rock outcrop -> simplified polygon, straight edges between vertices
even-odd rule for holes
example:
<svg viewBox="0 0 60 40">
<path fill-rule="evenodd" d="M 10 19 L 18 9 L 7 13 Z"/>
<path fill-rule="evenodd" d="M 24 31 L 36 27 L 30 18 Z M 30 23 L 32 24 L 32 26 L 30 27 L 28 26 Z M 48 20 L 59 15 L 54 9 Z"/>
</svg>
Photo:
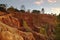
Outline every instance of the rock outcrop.
<svg viewBox="0 0 60 40">
<path fill-rule="evenodd" d="M 1 22 L 0 23 L 0 40 L 24 40 L 22 36 L 19 34 L 17 29 L 13 28 L 11 28 L 11 27 L 6 25 Z"/>
<path fill-rule="evenodd" d="M 2 36 L 1 34 L 2 40 L 5 39 L 2 37 L 5 35 L 3 34 L 9 33 L 6 35 L 11 35 L 9 34 L 14 35 L 20 36 L 18 38 L 21 36 L 22 40 L 51 40 L 49 39 L 54 40 L 54 36 L 53 32 L 54 34 L 55 25 L 56 19 L 55 21 L 55 16 L 44 14 L 35 14 L 31 13 L 33 14 L 27 13 L 15 12 L 11 13 L 13 12 L 9 12 L 9 14 L 7 14 L 0 16 L 0 21 L 4 23 L 6 25 L 8 25 L 6 30 L 5 27 L 4 28 L 5 30 L 12 31 L 14 33 L 12 34 L 13 33 L 7 32 L 5 33 L 5 31 L 2 33 L 1 32 Z M 12 29 L 10 30 L 10 28 L 14 28 Z M 14 34 L 15 32 L 18 34 Z M 12 38 L 15 38 L 13 36 L 12 36 Z M 2 12 L 3 14 L 5 13 L 3 12 Z M 6 40 L 8 40 L 7 38 Z M 13 40 L 15 39 L 13 39 L 11 39 Z M 9 28 L 9 26 L 10 26 L 10 27 Z M 2 27 L 2 29 L 3 29 L 3 28 Z M 16 31 L 16 30 L 17 30 L 18 31 Z M 19 38 L 19 40 L 20 40 L 20 39 Z"/>
<path fill-rule="evenodd" d="M 24 32 L 20 31 L 15 28 L 13 28 L 1 22 L 0 23 L 0 40 L 35 40 L 32 34 L 33 33 L 28 32 Z"/>
</svg>

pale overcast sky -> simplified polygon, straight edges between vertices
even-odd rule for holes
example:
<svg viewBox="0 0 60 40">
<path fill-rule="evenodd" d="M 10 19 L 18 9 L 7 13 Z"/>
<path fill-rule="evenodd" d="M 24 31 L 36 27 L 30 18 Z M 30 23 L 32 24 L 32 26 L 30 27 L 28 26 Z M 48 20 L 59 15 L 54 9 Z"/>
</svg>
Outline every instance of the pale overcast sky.
<svg viewBox="0 0 60 40">
<path fill-rule="evenodd" d="M 60 12 L 60 0 L 0 0 L 0 4 L 7 4 L 8 8 L 10 6 L 12 6 L 16 8 L 21 9 L 21 5 L 25 5 L 26 10 L 29 9 L 34 10 L 32 9 L 41 10 L 41 8 L 44 8 L 46 13 L 52 13 L 56 14 L 54 13 L 59 14 Z"/>
</svg>

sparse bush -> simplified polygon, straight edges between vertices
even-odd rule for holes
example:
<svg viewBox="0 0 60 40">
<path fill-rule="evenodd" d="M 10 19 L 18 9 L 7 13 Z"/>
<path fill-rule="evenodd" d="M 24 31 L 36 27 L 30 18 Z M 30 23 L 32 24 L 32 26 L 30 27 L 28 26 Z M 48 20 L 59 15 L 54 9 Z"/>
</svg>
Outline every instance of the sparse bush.
<svg viewBox="0 0 60 40">
<path fill-rule="evenodd" d="M 11 6 L 11 7 L 8 8 L 7 11 L 14 12 L 19 12 L 19 10 L 18 9 Z"/>
<path fill-rule="evenodd" d="M 20 10 L 20 12 L 25 13 L 25 10 Z"/>
<path fill-rule="evenodd" d="M 5 11 L 7 10 L 2 7 L 0 7 L 0 11 L 6 12 Z"/>
<path fill-rule="evenodd" d="M 40 13 L 40 11 L 38 10 L 33 10 L 32 13 Z"/>
<path fill-rule="evenodd" d="M 19 12 L 19 10 L 17 9 L 14 10 L 17 12 Z"/>
<path fill-rule="evenodd" d="M 57 17 L 57 21 L 56 32 L 56 36 L 55 40 L 60 40 L 60 13 Z"/>
</svg>

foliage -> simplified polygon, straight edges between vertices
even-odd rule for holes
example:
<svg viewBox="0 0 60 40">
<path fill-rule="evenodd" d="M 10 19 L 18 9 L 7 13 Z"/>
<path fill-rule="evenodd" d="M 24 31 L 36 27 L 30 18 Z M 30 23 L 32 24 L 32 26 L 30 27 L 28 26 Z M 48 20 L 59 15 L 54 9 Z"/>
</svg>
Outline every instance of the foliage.
<svg viewBox="0 0 60 40">
<path fill-rule="evenodd" d="M 57 17 L 57 21 L 56 32 L 56 40 L 60 40 L 60 13 Z"/>
<path fill-rule="evenodd" d="M 0 7 L 2 7 L 6 8 L 8 6 L 5 4 L 0 4 Z"/>
<path fill-rule="evenodd" d="M 46 35 L 46 29 L 42 27 L 40 27 L 40 33 Z"/>
<path fill-rule="evenodd" d="M 45 10 L 44 9 L 43 7 L 41 10 L 41 11 L 43 14 Z"/>
<path fill-rule="evenodd" d="M 20 12 L 25 13 L 25 10 L 20 10 Z"/>
<path fill-rule="evenodd" d="M 4 11 L 2 12 L 6 11 L 6 9 L 2 7 L 0 7 L 0 11 Z"/>
<path fill-rule="evenodd" d="M 60 40 L 60 26 L 59 24 L 56 28 L 56 40 Z"/>
<path fill-rule="evenodd" d="M 60 14 L 56 17 L 59 19 L 60 19 Z"/>
<path fill-rule="evenodd" d="M 10 7 L 6 10 L 9 11 L 13 11 L 14 13 L 15 9 L 13 6 Z"/>
<path fill-rule="evenodd" d="M 32 13 L 40 13 L 40 11 L 38 10 L 33 10 Z"/>
<path fill-rule="evenodd" d="M 29 26 L 28 26 L 26 21 L 24 19 L 23 21 L 23 25 L 27 32 L 28 31 L 29 33 L 30 29 Z"/>
<path fill-rule="evenodd" d="M 18 9 L 13 7 L 14 6 L 12 6 L 8 8 L 7 11 L 14 12 L 19 12 L 19 10 Z"/>
<path fill-rule="evenodd" d="M 17 9 L 14 10 L 17 12 L 19 12 L 19 10 Z"/>
</svg>

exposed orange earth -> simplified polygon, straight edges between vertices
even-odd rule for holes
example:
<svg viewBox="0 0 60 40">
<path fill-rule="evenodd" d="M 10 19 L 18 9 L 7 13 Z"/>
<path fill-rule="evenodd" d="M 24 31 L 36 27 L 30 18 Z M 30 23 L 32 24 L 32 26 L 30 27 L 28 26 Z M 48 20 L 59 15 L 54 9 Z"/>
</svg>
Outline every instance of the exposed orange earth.
<svg viewBox="0 0 60 40">
<path fill-rule="evenodd" d="M 54 40 L 54 35 L 53 33 L 56 25 L 56 17 L 52 15 L 49 14 L 34 14 L 34 13 L 28 13 L 28 12 L 24 12 L 23 14 L 22 12 L 8 12 L 8 14 L 6 12 L 2 12 L 0 11 L 0 14 L 1 16 L 0 16 L 0 21 L 1 21 L 0 26 L 2 28 L 3 32 L 0 32 L 1 34 L 0 34 L 1 35 L 0 38 L 1 40 L 48 40 L 51 39 Z M 12 36 L 11 36 L 11 39 L 8 39 L 8 37 L 10 37 L 10 33 Z M 13 36 L 16 36 L 15 39 L 13 38 Z M 5 34 L 7 35 L 5 39 Z M 9 25 L 6 27 L 5 25 Z M 11 33 L 9 31 L 12 31 Z M 44 34 L 43 34 L 43 31 L 44 31 Z M 6 31 L 4 31 L 5 29 Z M 17 35 L 15 35 L 17 33 Z M 41 30 L 42 30 L 42 33 Z M 8 28 L 6 29 L 6 28 Z M 7 30 L 8 29 L 8 31 Z M 9 29 L 11 29 L 9 30 Z M 9 36 L 7 37 L 7 36 Z M 17 36 L 19 36 L 17 37 Z M 2 24 L 1 23 L 2 23 Z M 2 25 L 2 26 L 1 25 Z M 3 27 L 2 26 L 3 26 Z M 13 32 L 13 33 L 12 32 Z M 46 32 L 46 33 L 45 33 Z M 7 34 L 6 33 L 7 33 Z M 2 38 L 1 38 L 2 37 Z M 17 38 L 18 38 L 18 39 Z"/>
</svg>

